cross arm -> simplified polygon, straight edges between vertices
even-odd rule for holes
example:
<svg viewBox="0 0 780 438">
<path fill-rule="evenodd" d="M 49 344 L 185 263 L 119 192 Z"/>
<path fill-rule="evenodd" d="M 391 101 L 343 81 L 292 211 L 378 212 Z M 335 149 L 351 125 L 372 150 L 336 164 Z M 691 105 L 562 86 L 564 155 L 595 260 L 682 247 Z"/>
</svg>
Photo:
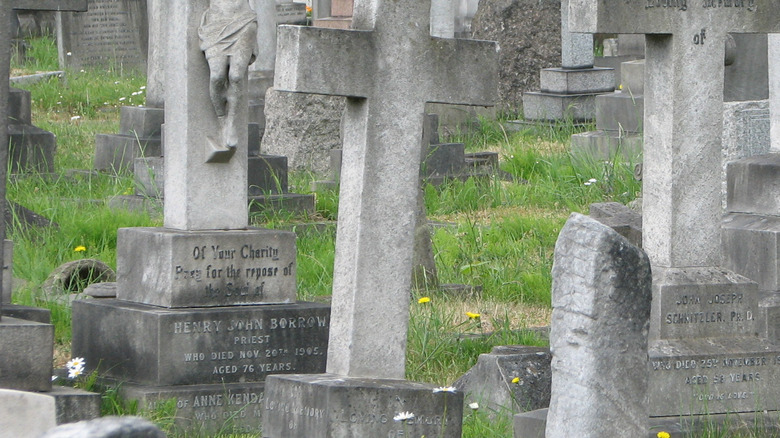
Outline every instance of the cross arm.
<svg viewBox="0 0 780 438">
<path fill-rule="evenodd" d="M 456 104 L 482 106 L 493 106 L 498 96 L 498 85 L 499 47 L 497 42 L 462 39 L 453 39 L 431 38 L 431 47 L 429 51 L 432 59 L 431 94 L 426 100 L 437 103 Z"/>
<path fill-rule="evenodd" d="M 0 0 L 1 1 L 6 4 L 10 4 L 12 9 L 23 10 L 34 10 L 57 11 L 87 11 L 87 0 L 6 0 Z"/>
<path fill-rule="evenodd" d="M 345 30 L 297 26 L 279 26 L 277 36 L 277 49 L 274 88 L 286 91 L 354 97 L 368 97 L 373 79 L 366 72 L 366 66 L 374 66 L 373 58 L 374 54 L 372 31 Z"/>
</svg>

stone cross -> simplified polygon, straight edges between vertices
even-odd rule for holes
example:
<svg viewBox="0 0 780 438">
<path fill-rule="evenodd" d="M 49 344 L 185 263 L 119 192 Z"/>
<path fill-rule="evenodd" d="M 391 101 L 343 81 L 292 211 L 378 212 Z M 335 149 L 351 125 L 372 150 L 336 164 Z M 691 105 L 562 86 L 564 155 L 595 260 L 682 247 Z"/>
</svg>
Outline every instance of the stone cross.
<svg viewBox="0 0 780 438">
<path fill-rule="evenodd" d="M 87 0 L 0 0 L 0 39 L 0 200 L 4 205 L 6 197 L 6 178 L 8 155 L 8 120 L 7 109 L 9 94 L 10 58 L 11 39 L 10 14 L 12 9 L 60 11 L 87 11 Z M 5 223 L 4 216 L 0 214 L 0 244 L 5 238 Z M 2 284 L 2 270 L 0 270 L 0 284 Z M 0 299 L 0 309 L 2 304 Z"/>
<path fill-rule="evenodd" d="M 780 31 L 780 10 L 773 0 L 633 0 L 616 2 L 611 0 L 570 0 L 569 17 L 573 32 L 646 34 L 643 209 L 645 219 L 643 245 L 655 267 L 699 267 L 719 265 L 721 245 L 721 152 L 722 114 L 725 44 L 727 33 L 768 33 Z"/>
<path fill-rule="evenodd" d="M 351 30 L 283 26 L 279 28 L 275 88 L 287 91 L 346 96 L 347 102 L 343 123 L 343 154 L 327 373 L 354 377 L 404 379 L 416 204 L 419 180 L 420 148 L 426 102 L 477 105 L 492 105 L 497 94 L 497 44 L 490 42 L 433 38 L 430 34 L 430 0 L 356 0 Z"/>
</svg>

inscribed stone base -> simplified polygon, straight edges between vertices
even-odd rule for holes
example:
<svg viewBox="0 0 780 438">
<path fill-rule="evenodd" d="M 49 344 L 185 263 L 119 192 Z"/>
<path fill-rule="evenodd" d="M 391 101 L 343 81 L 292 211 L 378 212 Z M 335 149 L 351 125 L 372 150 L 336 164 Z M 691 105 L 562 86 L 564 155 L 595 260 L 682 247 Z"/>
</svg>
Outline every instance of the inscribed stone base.
<svg viewBox="0 0 780 438">
<path fill-rule="evenodd" d="M 722 228 L 723 266 L 758 283 L 759 289 L 771 291 L 780 290 L 780 217 L 737 213 L 730 213 L 724 216 Z"/>
<path fill-rule="evenodd" d="M 286 193 L 284 194 L 249 196 L 249 208 L 250 214 L 271 210 L 272 211 L 285 211 L 294 213 L 300 215 L 312 215 L 316 212 L 315 203 L 315 196 L 311 194 L 304 194 Z"/>
<path fill-rule="evenodd" d="M 160 137 L 140 137 L 130 134 L 98 134 L 95 138 L 95 151 L 94 168 L 101 171 L 124 172 L 131 170 L 133 167 L 134 158 L 146 156 L 158 156 L 162 155 L 162 146 Z"/>
<path fill-rule="evenodd" d="M 621 156 L 626 160 L 630 162 L 637 162 L 642 154 L 643 138 L 641 134 L 632 134 L 622 133 L 615 131 L 590 131 L 572 135 L 571 140 L 571 149 L 573 154 L 580 156 L 588 157 L 596 160 L 609 161 Z"/>
<path fill-rule="evenodd" d="M 706 338 L 714 338 L 723 339 L 722 344 L 730 344 L 729 338 L 757 336 L 759 329 L 757 318 L 759 297 L 757 284 L 745 277 L 725 269 L 701 267 L 683 268 L 664 268 L 655 266 L 653 270 L 653 295 L 650 334 L 650 340 L 682 340 Z"/>
<path fill-rule="evenodd" d="M 463 394 L 444 392 L 434 393 L 431 385 L 400 380 L 385 380 L 347 377 L 328 374 L 313 375 L 272 375 L 266 381 L 266 395 L 263 420 L 263 438 L 323 438 L 352 436 L 357 437 L 404 437 L 409 436 L 448 437 L 461 437 Z M 404 424 L 393 419 L 400 412 L 411 412 L 415 417 Z"/>
<path fill-rule="evenodd" d="M 768 432 L 767 436 L 775 436 L 771 433 L 780 431 L 780 424 L 777 412 L 751 412 L 747 413 L 713 414 L 708 415 L 660 417 L 650 419 L 647 438 L 657 438 L 658 432 L 663 431 L 668 432 L 671 438 L 687 438 L 693 436 L 704 436 L 715 433 L 719 436 L 732 436 L 718 434 L 730 431 L 734 433 L 738 432 L 751 433 L 758 432 L 761 437 L 763 432 Z M 545 438 L 547 409 L 542 409 L 535 411 L 522 413 L 514 415 L 514 438 Z"/>
<path fill-rule="evenodd" d="M 174 429 L 177 433 L 199 436 L 209 436 L 218 432 L 225 433 L 233 432 L 256 433 L 260 430 L 263 412 L 262 407 L 265 382 L 247 383 L 235 383 L 200 385 L 158 386 L 148 386 L 122 382 L 118 383 L 120 396 L 126 400 L 138 400 L 139 409 L 152 411 L 162 407 L 164 402 L 175 399 L 176 411 Z"/>
<path fill-rule="evenodd" d="M 580 69 L 550 68 L 542 69 L 540 73 L 540 88 L 542 92 L 561 94 L 580 94 L 610 92 L 614 90 L 614 70 L 606 68 L 595 67 Z"/>
<path fill-rule="evenodd" d="M 50 173 L 54 171 L 54 156 L 56 148 L 56 138 L 54 134 L 31 125 L 8 124 L 9 140 L 9 151 L 10 171 L 13 173 L 28 172 L 43 173 Z"/>
<path fill-rule="evenodd" d="M 551 355 L 549 348 L 520 346 L 497 346 L 488 354 L 481 354 L 475 366 L 453 384 L 466 395 L 466 403 L 477 402 L 481 407 L 499 412 L 506 410 L 517 412 L 533 410 L 549 406 L 552 374 L 550 368 Z M 521 379 L 516 383 L 511 382 L 516 377 Z"/>
<path fill-rule="evenodd" d="M 26 391 L 51 391 L 51 384 L 53 353 L 54 329 L 52 325 L 18 319 L 10 317 L 3 317 L 0 321 L 0 388 L 12 389 Z"/>
<path fill-rule="evenodd" d="M 695 414 L 711 414 L 748 412 L 780 409 L 780 388 L 771 383 L 780 380 L 780 347 L 757 336 L 716 339 L 663 340 L 652 343 L 649 348 L 649 415 L 656 417 Z"/>
<path fill-rule="evenodd" d="M 182 307 L 290 303 L 296 301 L 296 250 L 294 233 L 282 231 L 253 228 L 241 230 L 183 231 L 164 228 L 123 228 L 118 230 L 117 255 L 117 299 L 166 307 Z"/>
<path fill-rule="evenodd" d="M 51 391 L 45 394 L 52 396 L 55 400 L 56 414 L 57 424 L 70 423 L 98 418 L 100 415 L 100 411 L 102 398 L 101 394 L 89 392 L 75 388 L 54 385 Z"/>
<path fill-rule="evenodd" d="M 93 299 L 73 302 L 73 355 L 85 358 L 88 367 L 100 367 L 99 372 L 105 376 L 142 384 L 157 385 L 179 385 L 262 381 L 267 375 L 287 372 L 306 373 L 323 372 L 325 365 L 328 335 L 330 307 L 324 304 L 301 302 L 294 304 L 267 306 L 236 306 L 217 308 L 169 309 L 111 299 Z"/>
<path fill-rule="evenodd" d="M 627 92 L 617 92 L 596 96 L 596 130 L 615 131 L 619 133 L 630 134 L 641 133 L 644 115 L 644 99 L 642 95 L 633 95 Z"/>
<path fill-rule="evenodd" d="M 248 160 L 248 192 L 250 196 L 273 194 L 283 194 L 288 192 L 288 177 L 287 158 L 283 156 L 273 155 L 260 155 L 258 156 L 250 156 Z"/>
<path fill-rule="evenodd" d="M 538 92 L 527 92 L 523 94 L 523 115 L 526 120 L 533 120 L 554 121 L 558 120 L 587 121 L 594 119 L 595 115 L 595 95 L 591 94 L 575 94 L 569 95 Z"/>
</svg>

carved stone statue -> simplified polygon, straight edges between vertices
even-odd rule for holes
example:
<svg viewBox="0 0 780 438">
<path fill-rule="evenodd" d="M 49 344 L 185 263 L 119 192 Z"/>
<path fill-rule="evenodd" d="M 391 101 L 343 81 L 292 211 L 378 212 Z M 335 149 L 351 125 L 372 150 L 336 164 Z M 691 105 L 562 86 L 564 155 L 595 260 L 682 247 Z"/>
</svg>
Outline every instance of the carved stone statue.
<svg viewBox="0 0 780 438">
<path fill-rule="evenodd" d="M 249 65 L 254 61 L 256 54 L 257 17 L 255 12 L 251 9 L 247 0 L 210 0 L 209 8 L 204 12 L 198 31 L 201 49 L 205 54 L 210 70 L 210 97 L 222 131 L 221 144 L 216 146 L 229 150 L 235 150 L 238 142 L 238 131 L 247 127 L 237 126 L 236 120 L 237 102 L 242 94 Z"/>
</svg>

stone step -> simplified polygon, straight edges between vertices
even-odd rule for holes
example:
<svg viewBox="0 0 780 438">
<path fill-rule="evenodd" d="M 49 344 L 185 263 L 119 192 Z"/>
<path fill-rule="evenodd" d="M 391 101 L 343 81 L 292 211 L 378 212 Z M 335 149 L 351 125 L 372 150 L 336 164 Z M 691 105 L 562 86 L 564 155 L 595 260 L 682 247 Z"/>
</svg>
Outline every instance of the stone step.
<svg viewBox="0 0 780 438">
<path fill-rule="evenodd" d="M 735 213 L 730 213 L 724 216 L 722 228 L 723 266 L 752 280 L 757 282 L 760 290 L 773 291 L 780 291 L 780 247 L 778 243 L 780 239 L 780 217 L 775 216 Z"/>
<path fill-rule="evenodd" d="M 780 216 L 780 154 L 775 153 L 746 158 L 729 163 L 727 169 L 727 208 L 729 212 L 740 213 L 750 213 L 775 216 Z"/>
<path fill-rule="evenodd" d="M 547 68 L 540 71 L 540 88 L 542 92 L 560 94 L 583 94 L 609 92 L 614 91 L 614 70 L 609 68 L 594 67 L 583 69 Z"/>
<path fill-rule="evenodd" d="M 527 92 L 523 94 L 523 111 L 525 120 L 546 121 L 569 120 L 575 122 L 587 121 L 595 119 L 595 94 L 558 94 L 539 92 Z"/>
</svg>

